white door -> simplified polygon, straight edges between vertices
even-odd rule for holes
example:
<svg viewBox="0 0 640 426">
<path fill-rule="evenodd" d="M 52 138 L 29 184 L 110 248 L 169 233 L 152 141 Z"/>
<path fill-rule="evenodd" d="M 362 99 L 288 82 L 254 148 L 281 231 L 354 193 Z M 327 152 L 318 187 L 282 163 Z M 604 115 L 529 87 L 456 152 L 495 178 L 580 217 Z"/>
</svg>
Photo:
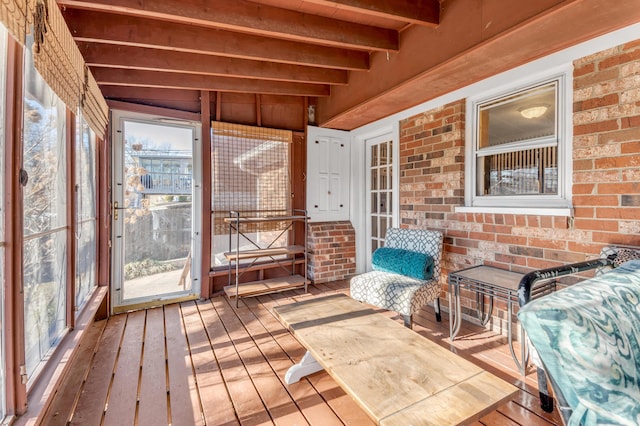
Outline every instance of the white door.
<svg viewBox="0 0 640 426">
<path fill-rule="evenodd" d="M 307 208 L 310 220 L 315 222 L 342 221 L 349 220 L 350 214 L 349 202 L 350 190 L 350 132 L 314 127 L 309 126 L 307 131 Z"/>
<path fill-rule="evenodd" d="M 365 202 L 366 220 L 366 268 L 370 269 L 372 253 L 379 247 L 383 246 L 386 230 L 394 225 L 394 213 L 393 209 L 394 201 L 393 153 L 393 139 L 391 133 L 366 140 L 366 198 Z"/>
<path fill-rule="evenodd" d="M 116 111 L 113 116 L 114 132 L 113 208 L 112 213 L 114 235 L 112 241 L 114 264 L 112 284 L 112 304 L 114 312 L 168 303 L 197 297 L 200 291 L 198 244 L 196 237 L 200 228 L 200 163 L 193 159 L 199 159 L 199 123 L 178 123 L 157 117 L 134 115 Z"/>
</svg>

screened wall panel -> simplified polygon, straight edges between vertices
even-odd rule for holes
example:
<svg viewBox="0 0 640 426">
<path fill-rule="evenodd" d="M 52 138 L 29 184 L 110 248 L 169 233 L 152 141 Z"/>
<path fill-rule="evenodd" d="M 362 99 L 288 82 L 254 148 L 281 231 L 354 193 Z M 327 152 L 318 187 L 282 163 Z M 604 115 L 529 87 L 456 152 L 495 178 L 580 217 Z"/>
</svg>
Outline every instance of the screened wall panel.
<svg viewBox="0 0 640 426">
<path fill-rule="evenodd" d="M 75 286 L 75 310 L 78 315 L 97 283 L 96 277 L 97 271 L 97 204 L 96 171 L 96 139 L 95 134 L 79 113 L 76 120 L 76 150 L 75 154 L 76 164 L 75 170 L 76 222 L 76 263 Z"/>
<path fill-rule="evenodd" d="M 229 250 L 228 227 L 223 221 L 230 211 L 239 211 L 242 216 L 261 217 L 291 214 L 290 154 L 293 137 L 292 131 L 216 122 L 212 122 L 212 266 L 219 266 L 226 263 L 221 253 Z M 285 224 L 275 223 L 256 225 L 255 229 L 249 230 L 255 238 L 260 239 L 259 233 L 264 233 L 264 238 L 268 238 Z M 287 244 L 286 235 L 276 244 L 283 245 Z"/>
</svg>

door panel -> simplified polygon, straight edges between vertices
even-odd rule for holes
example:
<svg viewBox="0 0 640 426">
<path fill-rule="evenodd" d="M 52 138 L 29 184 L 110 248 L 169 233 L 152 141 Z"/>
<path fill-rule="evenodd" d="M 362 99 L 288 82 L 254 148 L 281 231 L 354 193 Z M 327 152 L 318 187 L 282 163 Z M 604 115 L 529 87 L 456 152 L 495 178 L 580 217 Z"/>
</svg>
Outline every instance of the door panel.
<svg viewBox="0 0 640 426">
<path fill-rule="evenodd" d="M 393 141 L 390 134 L 366 140 L 366 164 L 368 169 L 366 187 L 368 201 L 366 205 L 367 209 L 366 216 L 367 249 L 366 254 L 367 258 L 366 267 L 370 269 L 372 253 L 379 247 L 383 246 L 386 231 L 393 223 L 393 169 Z"/>
<path fill-rule="evenodd" d="M 200 164 L 194 161 L 193 149 L 198 129 L 192 125 L 171 125 L 149 119 L 124 116 L 119 121 L 119 130 L 114 155 L 114 247 L 113 300 L 114 311 L 167 303 L 195 297 L 199 294 L 197 268 L 192 268 L 198 251 L 194 251 L 194 239 L 199 222 L 198 196 L 193 189 L 200 186 L 194 184 Z"/>
</svg>

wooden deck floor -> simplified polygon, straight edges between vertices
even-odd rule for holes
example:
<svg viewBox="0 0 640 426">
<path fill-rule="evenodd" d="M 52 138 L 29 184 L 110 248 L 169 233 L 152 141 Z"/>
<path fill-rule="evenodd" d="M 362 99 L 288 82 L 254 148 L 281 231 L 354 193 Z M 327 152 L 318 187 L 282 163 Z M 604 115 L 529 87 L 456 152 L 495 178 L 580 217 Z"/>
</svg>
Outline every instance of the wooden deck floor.
<svg viewBox="0 0 640 426">
<path fill-rule="evenodd" d="M 333 292 L 348 292 L 348 285 L 342 281 L 325 285 L 310 286 L 308 295 L 299 291 L 242 299 L 239 310 L 223 296 L 200 302 L 189 302 L 114 316 L 96 325 L 94 333 L 100 333 L 96 347 L 84 348 L 76 369 L 52 405 L 51 416 L 43 420 L 43 424 L 112 425 L 256 425 L 267 424 L 290 425 L 369 425 L 373 424 L 364 413 L 324 371 L 287 387 L 283 380 L 286 370 L 301 358 L 305 350 L 271 313 L 273 306 Z M 416 331 L 521 388 L 516 397 L 474 425 L 541 425 L 562 424 L 557 413 L 548 414 L 539 409 L 534 369 L 522 380 L 507 349 L 506 338 L 465 322 L 457 340 L 450 345 L 448 315 L 443 312 L 442 323 L 436 323 L 432 308 L 425 308 L 416 319 Z M 401 323 L 401 318 L 391 313 L 385 314 Z"/>
</svg>

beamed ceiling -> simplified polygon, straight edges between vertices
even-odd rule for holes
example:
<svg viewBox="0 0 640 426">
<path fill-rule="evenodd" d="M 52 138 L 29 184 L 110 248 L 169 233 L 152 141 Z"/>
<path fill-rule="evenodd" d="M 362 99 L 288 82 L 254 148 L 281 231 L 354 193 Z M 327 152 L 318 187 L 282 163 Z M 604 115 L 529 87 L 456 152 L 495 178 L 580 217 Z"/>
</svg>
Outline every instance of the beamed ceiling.
<svg viewBox="0 0 640 426">
<path fill-rule="evenodd" d="M 526 2 L 507 0 L 209 0 L 57 0 L 67 23 L 106 99 L 161 106 L 164 99 L 180 100 L 202 90 L 220 93 L 241 93 L 303 97 L 317 106 L 318 124 L 343 129 L 352 129 L 558 49 L 640 20 L 640 0 L 618 0 L 615 6 L 605 0 L 541 0 Z"/>
</svg>

